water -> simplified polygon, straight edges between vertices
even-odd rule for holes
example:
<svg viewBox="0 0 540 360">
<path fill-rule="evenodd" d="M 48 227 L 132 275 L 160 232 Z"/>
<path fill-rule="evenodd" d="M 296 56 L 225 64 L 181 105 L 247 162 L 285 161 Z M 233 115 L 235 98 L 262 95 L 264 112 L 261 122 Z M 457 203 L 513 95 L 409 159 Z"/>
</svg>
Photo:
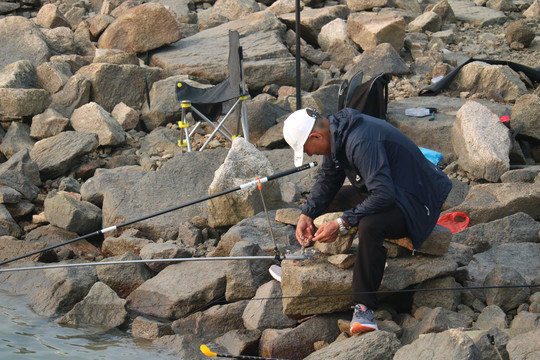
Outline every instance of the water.
<svg viewBox="0 0 540 360">
<path fill-rule="evenodd" d="M 51 319 L 38 316 L 28 306 L 24 296 L 15 295 L 0 289 L 0 360 L 49 360 L 58 359 L 81 360 L 116 359 L 143 360 L 180 359 L 166 351 L 153 347 L 149 341 L 135 340 L 127 334 L 120 331 L 115 331 L 104 334 L 94 332 L 90 329 L 78 329 L 60 326 Z"/>
</svg>

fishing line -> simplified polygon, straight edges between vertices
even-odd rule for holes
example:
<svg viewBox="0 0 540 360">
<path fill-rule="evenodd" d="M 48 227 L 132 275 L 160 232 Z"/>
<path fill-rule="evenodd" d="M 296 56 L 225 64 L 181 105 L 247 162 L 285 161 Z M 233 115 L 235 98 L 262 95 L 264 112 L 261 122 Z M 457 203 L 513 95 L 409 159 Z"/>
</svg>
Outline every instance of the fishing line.
<svg viewBox="0 0 540 360">
<path fill-rule="evenodd" d="M 65 242 L 50 246 L 16 257 L 6 260 L 0 262 L 0 266 L 44 252 L 53 249 L 81 240 L 93 237 L 104 241 L 104 233 L 108 232 L 139 222 L 161 215 L 189 206 L 214 198 L 237 191 L 249 188 L 258 184 L 262 183 L 285 176 L 317 166 L 317 162 L 312 162 L 307 164 L 265 177 L 246 183 L 230 189 L 226 190 L 195 200 L 154 213 L 113 226 L 96 231 L 70 240 Z"/>
</svg>

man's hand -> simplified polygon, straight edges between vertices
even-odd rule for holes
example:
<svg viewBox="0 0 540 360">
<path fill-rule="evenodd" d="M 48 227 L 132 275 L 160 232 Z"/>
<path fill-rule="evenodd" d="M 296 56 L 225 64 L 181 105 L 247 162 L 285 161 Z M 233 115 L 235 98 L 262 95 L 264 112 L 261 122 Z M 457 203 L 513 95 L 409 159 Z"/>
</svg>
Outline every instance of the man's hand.
<svg viewBox="0 0 540 360">
<path fill-rule="evenodd" d="M 330 221 L 323 224 L 317 231 L 314 236 L 313 241 L 323 242 L 325 243 L 330 242 L 334 242 L 339 234 L 339 226 L 336 219 L 335 221 Z"/>
<path fill-rule="evenodd" d="M 313 219 L 312 219 L 306 215 L 301 214 L 297 224 L 296 231 L 296 237 L 299 243 L 303 246 L 308 246 L 313 238 L 313 234 L 315 233 L 315 229 L 313 223 Z"/>
</svg>

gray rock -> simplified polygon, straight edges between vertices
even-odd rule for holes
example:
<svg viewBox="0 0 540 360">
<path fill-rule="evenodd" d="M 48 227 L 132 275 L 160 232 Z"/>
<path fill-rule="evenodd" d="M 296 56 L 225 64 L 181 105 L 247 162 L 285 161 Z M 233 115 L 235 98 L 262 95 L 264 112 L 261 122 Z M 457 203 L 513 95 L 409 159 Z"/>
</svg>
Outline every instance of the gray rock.
<svg viewBox="0 0 540 360">
<path fill-rule="evenodd" d="M 518 42 L 522 44 L 526 47 L 530 46 L 535 37 L 535 33 L 533 29 L 526 22 L 522 21 L 514 21 L 508 25 L 505 38 L 508 45 L 510 45 L 514 42 Z M 505 11 L 509 11 L 512 9 L 495 9 L 498 10 Z M 514 5 L 513 2 L 507 2 L 512 6 Z"/>
<path fill-rule="evenodd" d="M 539 266 L 536 260 L 540 253 L 540 244 L 528 243 L 518 243 L 516 244 L 504 244 L 489 250 L 483 253 L 474 255 L 473 259 L 467 266 L 463 268 L 467 273 L 468 279 L 474 283 L 479 284 L 483 284 L 487 276 L 497 265 L 501 265 L 515 269 L 529 284 L 537 276 Z"/>
<path fill-rule="evenodd" d="M 146 85 L 151 88 L 153 83 L 161 78 L 161 69 L 152 68 L 133 65 L 118 65 L 102 63 L 94 63 L 83 67 L 76 73 L 83 75 L 91 81 L 91 98 L 106 110 L 110 112 L 118 103 L 122 102 L 136 110 L 141 109 L 146 99 Z"/>
<path fill-rule="evenodd" d="M 3 235 L 9 235 L 13 237 L 18 238 L 24 233 L 12 216 L 4 204 L 0 204 L 0 226 L 3 228 L 1 232 L 5 232 L 7 229 L 7 234 Z"/>
<path fill-rule="evenodd" d="M 123 144 L 126 138 L 126 134 L 116 119 L 108 112 L 95 102 L 92 102 L 82 106 L 74 111 L 71 117 L 70 122 L 75 131 L 93 133 L 98 136 L 100 146 L 111 146 Z"/>
<path fill-rule="evenodd" d="M 222 346 L 227 349 L 228 353 L 233 354 L 247 354 L 256 353 L 257 348 L 261 332 L 260 330 L 253 330 L 241 329 L 239 330 L 232 330 L 219 337 L 214 340 L 215 343 Z"/>
<path fill-rule="evenodd" d="M 217 0 L 213 6 L 198 13 L 198 23 L 199 29 L 207 29 L 234 20 L 236 20 L 254 13 L 260 10 L 260 6 L 256 1 L 252 0 L 230 1 L 232 0 Z"/>
<path fill-rule="evenodd" d="M 262 195 L 255 185 L 226 195 L 210 199 L 208 203 L 209 214 L 208 218 L 210 227 L 230 226 L 236 224 L 243 219 L 251 217 L 264 210 L 263 201 L 267 209 L 275 209 L 281 202 L 279 184 L 272 182 L 266 182 L 262 187 Z M 273 174 L 273 169 L 270 163 L 263 154 L 243 138 L 235 138 L 224 162 L 216 171 L 207 193 L 211 195 L 242 185 L 250 181 L 254 181 L 256 177 L 262 178 Z"/>
<path fill-rule="evenodd" d="M 55 61 L 53 62 L 47 62 L 42 64 L 37 67 L 36 71 L 38 78 L 38 82 L 41 87 L 46 90 L 51 94 L 53 94 L 61 90 L 73 75 L 69 64 L 64 62 Z"/>
<path fill-rule="evenodd" d="M 139 313 L 166 319 L 178 319 L 192 311 L 208 304 L 218 298 L 224 296 L 226 283 L 225 270 L 227 265 L 227 261 L 181 263 L 170 265 L 154 277 L 146 281 L 128 296 L 128 309 Z M 152 305 L 157 303 L 161 305 L 157 307 Z"/>
<path fill-rule="evenodd" d="M 526 302 L 530 294 L 530 290 L 527 286 L 515 289 L 495 288 L 488 288 L 483 290 L 486 297 L 486 303 L 489 305 L 497 305 L 504 311 L 509 311 L 516 308 L 521 304 Z M 528 285 L 527 283 L 520 273 L 513 268 L 502 265 L 497 265 L 487 274 L 483 286 L 489 286 Z"/>
<path fill-rule="evenodd" d="M 229 331 L 235 330 L 244 329 L 241 316 L 247 306 L 247 301 L 240 301 L 222 305 L 216 305 L 204 311 L 197 312 L 186 317 L 172 322 L 172 328 L 175 333 L 182 335 L 195 335 L 207 339 L 211 339 L 221 335 Z"/>
<path fill-rule="evenodd" d="M 162 156 L 166 154 L 181 154 L 185 151 L 177 145 L 180 138 L 180 132 L 178 129 L 163 127 L 158 127 L 145 136 L 141 143 L 141 151 L 149 156 Z"/>
<path fill-rule="evenodd" d="M 436 97 L 426 96 L 408 98 L 396 101 L 390 101 L 388 105 L 387 121 L 399 129 L 415 142 L 419 146 L 441 152 L 444 156 L 443 162 L 448 162 L 455 159 L 455 154 L 451 139 L 451 130 L 456 120 L 456 113 L 466 102 L 466 100 L 442 95 Z M 409 117 L 405 115 L 405 110 L 413 107 L 432 107 L 437 109 L 434 121 L 428 121 L 424 118 Z M 506 107 L 501 104 L 479 99 L 475 101 L 487 107 L 495 113 L 502 113 Z"/>
<path fill-rule="evenodd" d="M 52 97 L 52 102 L 51 107 L 62 114 L 64 116 L 69 118 L 75 109 L 89 102 L 90 96 L 91 84 L 90 80 L 83 75 L 79 74 L 76 74 L 70 78 L 62 90 L 56 93 Z"/>
<path fill-rule="evenodd" d="M 279 329 L 294 327 L 297 323 L 296 321 L 287 317 L 283 312 L 283 308 L 281 302 L 282 292 L 280 283 L 271 280 L 258 288 L 255 295 L 255 299 L 249 301 L 242 315 L 243 322 L 245 329 L 256 329 L 263 330 L 268 328 Z"/>
<path fill-rule="evenodd" d="M 147 3 L 135 7 L 127 11 L 121 15 L 110 25 L 105 30 L 98 40 L 98 47 L 103 48 L 115 48 L 130 52 L 138 53 L 155 49 L 167 44 L 171 44 L 180 39 L 179 24 L 175 16 L 164 6 L 158 3 Z"/>
<path fill-rule="evenodd" d="M 51 98 L 48 92 L 42 89 L 24 89 L 0 88 L 0 112 L 4 115 L 19 118 L 17 117 L 32 116 L 41 113 L 51 104 Z"/>
<path fill-rule="evenodd" d="M 8 158 L 12 157 L 17 152 L 25 150 L 30 151 L 34 145 L 35 141 L 30 137 L 30 128 L 27 124 L 20 122 L 12 122 L 0 145 L 0 151 Z"/>
<path fill-rule="evenodd" d="M 55 261 L 73 259 L 74 257 L 83 258 L 94 258 L 99 255 L 100 251 L 85 239 L 80 239 L 78 241 L 63 245 L 49 251 L 44 252 L 40 257 L 41 261 Z M 52 246 L 61 244 L 76 238 L 79 236 L 76 233 L 65 230 L 49 224 L 47 225 L 41 226 L 27 233 L 25 239 L 27 242 Z M 54 255 L 51 254 L 52 251 Z"/>
<path fill-rule="evenodd" d="M 486 94 L 495 89 L 499 92 L 506 102 L 511 102 L 516 101 L 522 95 L 527 94 L 527 90 L 524 83 L 520 79 L 519 74 L 507 66 L 499 65 L 492 65 L 479 61 L 475 61 L 464 66 L 449 85 L 449 90 L 454 91 L 467 91 L 473 93 L 481 93 Z"/>
<path fill-rule="evenodd" d="M 538 231 L 540 231 L 540 224 L 533 219 L 530 215 L 520 212 L 495 221 L 493 221 L 472 226 L 454 234 L 452 238 L 452 242 L 463 244 L 473 248 L 475 253 L 479 253 L 500 245 L 509 243 L 530 242 L 539 242 Z"/>
<path fill-rule="evenodd" d="M 540 328 L 525 334 L 519 335 L 509 341 L 506 348 L 511 359 L 522 360 L 533 359 L 540 356 Z"/>
<path fill-rule="evenodd" d="M 103 242 L 102 247 L 102 252 L 104 256 L 119 256 L 127 252 L 131 252 L 138 256 L 139 256 L 142 249 L 146 246 L 154 243 L 153 241 L 140 237 L 139 232 L 135 229 L 126 229 L 122 234 L 117 237 L 111 236 L 107 237 Z"/>
<path fill-rule="evenodd" d="M 515 131 L 523 124 L 523 126 L 520 131 L 520 134 L 524 135 L 533 139 L 540 140 L 540 126 L 537 121 L 538 117 L 537 115 L 540 108 L 540 96 L 532 94 L 525 94 L 517 99 L 512 109 L 510 124 L 512 129 Z"/>
<path fill-rule="evenodd" d="M 474 342 L 477 348 L 481 351 L 483 360 L 495 359 L 500 357 L 501 355 L 503 359 L 509 359 L 507 349 L 506 351 L 506 346 L 510 338 L 503 330 L 493 327 L 486 331 L 482 331 L 475 335 L 476 332 L 468 332 L 466 333 Z M 494 343 L 493 345 L 490 337 L 492 337 Z"/>
<path fill-rule="evenodd" d="M 401 346 L 401 344 L 394 334 L 384 331 L 374 331 L 361 336 L 354 336 L 342 341 L 336 341 L 324 348 L 310 354 L 304 360 L 325 360 L 329 359 L 336 360 L 345 360 L 354 359 L 365 360 L 374 359 L 389 360 L 393 359 L 395 354 Z"/>
<path fill-rule="evenodd" d="M 362 71 L 366 80 L 375 76 L 381 73 L 392 75 L 402 75 L 409 74 L 410 70 L 403 59 L 399 55 L 397 51 L 388 43 L 381 43 L 375 47 L 367 50 L 362 53 L 354 66 L 348 71 L 353 72 L 357 70 Z M 384 57 L 385 61 L 381 61 Z"/>
<path fill-rule="evenodd" d="M 259 345 L 259 354 L 264 357 L 281 358 L 304 358 L 314 351 L 313 343 L 318 342 L 323 342 L 330 343 L 339 335 L 339 329 L 337 325 L 338 316 L 334 315 L 316 316 L 303 322 L 298 326 L 291 329 L 267 329 L 263 331 Z"/>
<path fill-rule="evenodd" d="M 66 129 L 69 124 L 69 119 L 65 117 L 59 112 L 52 108 L 48 108 L 41 114 L 36 115 L 32 118 L 32 122 L 30 130 L 30 136 L 35 139 L 39 140 L 57 135 Z"/>
<path fill-rule="evenodd" d="M 501 177 L 501 182 L 506 183 L 518 182 L 522 182 L 533 183 L 540 172 L 540 166 L 531 166 L 521 169 L 511 170 L 505 173 Z"/>
<path fill-rule="evenodd" d="M 268 254 L 272 254 L 275 246 L 270 231 L 268 221 L 264 212 L 262 212 L 254 216 L 241 221 L 237 224 L 232 226 L 226 233 L 222 235 L 221 239 L 215 251 L 215 256 L 228 256 L 235 244 L 241 241 L 245 241 L 256 244 L 264 251 Z M 295 232 L 294 228 L 288 225 L 274 221 L 275 215 L 275 211 L 271 210 L 269 213 L 270 221 L 275 240 L 279 250 L 283 252 L 287 250 L 298 250 L 300 247 L 295 237 Z"/>
<path fill-rule="evenodd" d="M 532 184 L 525 183 L 497 184 L 482 184 L 471 187 L 465 201 L 459 205 L 446 211 L 451 212 L 456 211 L 466 213 L 470 219 L 469 226 L 492 221 L 521 212 L 525 213 L 536 219 L 540 217 L 539 208 L 537 205 L 540 197 L 539 186 L 539 182 Z"/>
<path fill-rule="evenodd" d="M 98 327 L 104 331 L 118 327 L 126 323 L 129 317 L 125 307 L 126 300 L 120 298 L 112 289 L 102 282 L 96 282 L 92 287 L 85 298 L 74 306 L 66 315 L 57 320 L 58 323 L 68 325 L 79 327 L 88 325 Z"/>
<path fill-rule="evenodd" d="M 81 201 L 80 196 L 77 196 L 73 193 L 69 193 L 60 191 L 60 192 L 50 194 L 45 200 L 44 205 L 45 216 L 50 223 L 58 227 L 80 234 L 86 234 L 100 229 L 102 220 L 101 209 L 89 202 L 85 201 Z"/>
<path fill-rule="evenodd" d="M 54 178 L 66 174 L 71 168 L 77 164 L 80 157 L 96 149 L 98 145 L 98 139 L 95 134 L 67 131 L 54 136 L 39 141 L 35 144 L 30 153 L 31 159 L 38 165 L 42 179 L 47 179 Z"/>
<path fill-rule="evenodd" d="M 452 140 L 455 152 L 459 159 L 460 167 L 472 175 L 475 179 L 485 179 L 492 182 L 498 182 L 501 175 L 509 169 L 509 160 L 508 155 L 510 148 L 510 140 L 508 135 L 508 131 L 501 122 L 498 116 L 492 112 L 486 107 L 473 101 L 469 101 L 459 110 L 456 116 L 456 121 L 452 129 Z"/>
<path fill-rule="evenodd" d="M 430 11 L 426 11 L 411 22 L 407 26 L 407 31 L 412 33 L 413 32 L 427 32 L 425 31 L 436 32 L 441 30 L 442 19 L 436 12 Z"/>
<path fill-rule="evenodd" d="M 9 203 L 13 204 L 18 202 L 22 199 L 22 195 L 17 191 L 7 186 L 1 185 L 0 188 L 0 203 L 5 204 L 9 204 Z"/>
<path fill-rule="evenodd" d="M 46 4 L 40 9 L 36 17 L 36 23 L 41 26 L 46 28 L 65 27 L 70 27 L 69 23 L 62 13 L 57 7 L 56 5 L 52 4 Z"/>
<path fill-rule="evenodd" d="M 225 297 L 228 302 L 232 302 L 241 299 L 248 299 L 253 297 L 260 286 L 271 278 L 267 270 L 272 264 L 273 260 L 259 260 L 257 261 L 238 261 L 230 262 L 226 272 L 227 278 L 227 284 Z M 263 256 L 268 255 L 256 244 L 242 241 L 235 244 L 229 255 L 232 256 Z"/>
<path fill-rule="evenodd" d="M 0 46 L 3 50 L 0 56 L 0 68 L 20 60 L 27 60 L 31 62 L 34 68 L 47 61 L 51 55 L 48 47 L 38 26 L 31 21 L 21 16 L 9 16 L 0 19 L 0 32 L 2 35 L 0 38 Z"/>
<path fill-rule="evenodd" d="M 228 48 L 228 30 L 238 30 L 241 39 L 240 43 L 246 56 L 244 60 L 245 77 L 248 88 L 254 91 L 260 90 L 269 83 L 273 83 L 294 86 L 295 76 L 295 60 L 283 43 L 281 38 L 285 31 L 285 27 L 271 11 L 261 11 L 241 19 L 199 32 L 192 36 L 187 37 L 158 52 L 152 56 L 151 65 L 156 65 L 168 70 L 178 70 L 182 73 L 204 78 L 213 83 L 217 83 L 227 78 Z M 311 86 L 312 76 L 305 65 L 301 64 L 301 87 L 307 89 Z"/>
<path fill-rule="evenodd" d="M 507 328 L 507 322 L 506 315 L 500 307 L 496 305 L 489 305 L 482 310 L 482 311 L 475 322 L 475 327 L 484 330 L 488 330 L 494 327 L 499 329 L 503 329 Z"/>
<path fill-rule="evenodd" d="M 98 279 L 109 287 L 121 298 L 125 298 L 138 287 L 146 281 L 154 276 L 154 272 L 143 263 L 130 263 L 128 264 L 114 264 L 97 266 L 97 271 Z M 128 251 L 122 255 L 104 259 L 102 262 L 126 261 L 135 260 L 141 260 L 140 257 Z"/>
<path fill-rule="evenodd" d="M 140 257 L 145 260 L 160 259 L 189 258 L 193 256 L 195 250 L 172 243 L 158 243 L 150 242 L 140 250 Z M 158 272 L 174 262 L 154 262 L 150 261 L 145 264 L 155 272 Z"/>
<path fill-rule="evenodd" d="M 414 293 L 412 311 L 423 306 L 431 308 L 441 307 L 451 311 L 455 311 L 457 307 L 461 302 L 461 293 L 458 291 L 430 291 L 428 292 L 418 292 Z M 454 278 L 450 276 L 428 280 L 422 283 L 420 287 L 421 289 L 426 288 L 450 288 L 461 287 L 459 283 L 456 282 Z"/>
<path fill-rule="evenodd" d="M 0 173 L 0 183 L 10 187 L 22 194 L 25 199 L 32 201 L 39 195 L 40 189 L 35 185 L 22 173 L 18 171 L 14 170 L 8 170 Z"/>
<path fill-rule="evenodd" d="M 149 319 L 142 316 L 137 316 L 133 321 L 131 326 L 132 330 L 132 334 L 134 338 L 152 339 L 156 339 L 166 335 L 173 335 L 174 331 L 171 329 L 171 325 L 170 323 L 153 319 Z"/>
<path fill-rule="evenodd" d="M 449 3 L 455 14 L 456 20 L 463 21 L 479 27 L 484 27 L 493 24 L 501 24 L 506 21 L 506 17 L 503 12 L 480 6 L 477 6 L 474 2 L 459 0 L 449 0 Z"/>
<path fill-rule="evenodd" d="M 28 89 L 37 87 L 37 79 L 36 70 L 32 63 L 28 60 L 20 60 L 12 63 L 0 69 L 0 88 L 24 88 Z"/>
<path fill-rule="evenodd" d="M 103 218 L 105 227 L 111 226 L 185 204 L 200 199 L 206 195 L 214 172 L 223 161 L 227 150 L 221 149 L 207 151 L 186 153 L 168 160 L 158 172 L 143 172 L 138 168 L 123 175 L 122 172 L 104 173 L 94 176 L 88 186 L 82 185 L 85 193 L 91 186 L 95 186 L 95 193 L 91 195 L 97 202 L 102 195 L 103 203 Z M 188 206 L 184 206 L 172 212 L 167 216 L 159 216 L 131 225 L 141 231 L 143 236 L 153 239 L 175 240 L 178 235 L 178 224 L 197 215 L 208 217 L 207 202 L 200 201 Z M 129 185 L 125 187 L 119 184 L 126 184 L 127 180 Z"/>
<path fill-rule="evenodd" d="M 464 333 L 456 329 L 452 329 L 436 334 L 435 333 L 427 334 L 410 344 L 404 346 L 397 351 L 393 359 L 398 360 L 402 360 L 416 358 L 420 357 L 427 352 L 432 355 L 432 359 L 456 359 L 481 360 L 482 356 L 479 350 L 471 339 Z"/>
<path fill-rule="evenodd" d="M 72 309 L 74 305 L 80 301 L 86 296 L 97 279 L 96 271 L 94 267 L 73 267 L 69 268 L 63 268 L 49 269 L 42 271 L 43 275 L 39 277 L 39 285 L 34 287 L 29 294 L 30 303 L 34 311 L 43 316 L 52 316 L 56 314 L 67 312 Z M 32 273 L 35 277 L 36 272 Z"/>
<path fill-rule="evenodd" d="M 393 14 L 361 12 L 359 13 L 352 13 L 347 19 L 347 34 L 352 41 L 360 46 L 365 51 L 373 48 L 382 43 L 389 42 L 398 53 L 402 49 L 404 44 L 406 23 L 403 17 Z"/>
<path fill-rule="evenodd" d="M 39 175 L 39 169 L 37 165 L 30 157 L 28 150 L 22 150 L 12 155 L 8 160 L 0 165 L 0 175 L 7 171 L 16 171 L 21 173 L 31 181 L 34 185 L 39 186 L 41 185 L 41 181 Z"/>
</svg>

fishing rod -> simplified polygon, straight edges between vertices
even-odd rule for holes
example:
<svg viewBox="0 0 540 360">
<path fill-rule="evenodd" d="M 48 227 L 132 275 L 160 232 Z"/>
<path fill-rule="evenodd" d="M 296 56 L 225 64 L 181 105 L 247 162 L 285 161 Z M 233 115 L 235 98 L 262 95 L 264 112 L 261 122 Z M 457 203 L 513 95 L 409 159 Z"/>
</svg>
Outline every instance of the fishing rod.
<svg viewBox="0 0 540 360">
<path fill-rule="evenodd" d="M 79 267 L 90 266 L 117 265 L 126 264 L 157 262 L 168 262 L 211 261 L 249 260 L 276 260 L 276 256 L 264 255 L 258 256 L 214 257 L 186 258 L 151 259 L 141 259 L 127 260 L 109 261 L 78 263 L 58 263 L 50 265 L 36 266 L 31 266 L 12 268 L 8 268 L 0 269 L 0 273 L 5 272 L 10 272 L 28 270 L 37 270 L 57 268 Z M 307 252 L 300 254 L 286 254 L 279 257 L 279 261 L 286 260 L 300 260 L 313 259 L 313 253 Z"/>
<path fill-rule="evenodd" d="M 218 353 L 212 352 L 208 347 L 208 346 L 203 344 L 200 347 L 201 352 L 205 355 L 209 357 L 215 357 L 230 358 L 244 360 L 285 360 L 287 359 L 270 358 L 255 356 L 241 355 L 237 355 Z"/>
<path fill-rule="evenodd" d="M 214 198 L 251 187 L 263 183 L 317 166 L 317 162 L 310 162 L 310 163 L 281 172 L 251 181 L 233 188 L 210 195 L 198 199 L 144 216 L 113 226 L 109 227 L 69 240 L 65 242 L 50 246 L 16 257 L 6 260 L 0 262 L 0 266 L 41 253 L 88 238 L 96 238 L 101 240 L 105 240 L 103 234 L 132 224 L 174 211 L 186 207 Z"/>
</svg>

